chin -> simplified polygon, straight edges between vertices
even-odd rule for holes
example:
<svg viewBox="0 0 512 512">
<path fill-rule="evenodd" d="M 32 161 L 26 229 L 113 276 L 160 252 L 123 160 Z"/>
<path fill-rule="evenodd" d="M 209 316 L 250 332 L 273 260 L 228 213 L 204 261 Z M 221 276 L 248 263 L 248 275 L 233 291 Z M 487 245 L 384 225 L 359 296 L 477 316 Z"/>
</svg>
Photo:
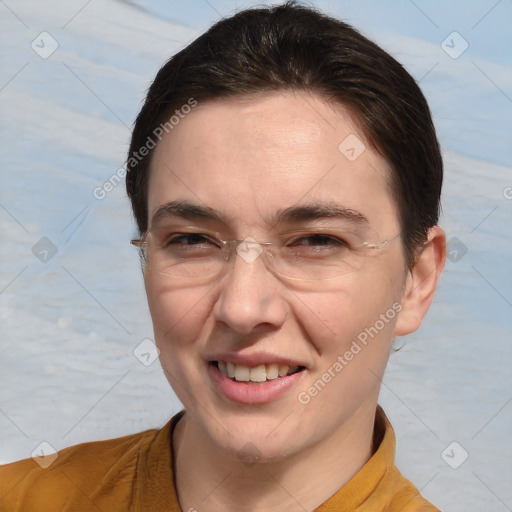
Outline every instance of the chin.
<svg viewBox="0 0 512 512">
<path fill-rule="evenodd" d="M 206 418 L 207 435 L 215 446 L 226 458 L 243 462 L 247 464 L 264 463 L 273 463 L 284 459 L 297 452 L 301 449 L 297 444 L 297 440 L 301 439 L 301 445 L 304 444 L 304 434 L 299 432 L 292 423 L 284 426 L 282 417 L 273 415 L 269 417 L 268 415 L 258 417 L 254 410 L 249 416 L 239 412 L 224 417 L 221 413 L 218 417 L 220 425 L 210 417 Z"/>
</svg>

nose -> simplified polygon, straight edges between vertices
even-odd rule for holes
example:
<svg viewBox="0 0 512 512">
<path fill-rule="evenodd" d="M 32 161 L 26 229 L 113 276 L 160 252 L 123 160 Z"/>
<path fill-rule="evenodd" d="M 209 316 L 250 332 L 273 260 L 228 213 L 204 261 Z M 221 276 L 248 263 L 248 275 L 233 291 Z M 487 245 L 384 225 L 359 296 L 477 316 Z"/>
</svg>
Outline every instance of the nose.
<svg viewBox="0 0 512 512">
<path fill-rule="evenodd" d="M 243 248 L 243 244 L 233 256 L 232 268 L 222 278 L 220 291 L 213 309 L 213 314 L 216 320 L 223 323 L 242 335 L 248 335 L 259 329 L 278 330 L 284 323 L 288 314 L 287 305 L 283 291 L 284 284 L 277 279 L 266 267 L 263 254 L 256 255 L 247 253 L 247 247 Z"/>
</svg>

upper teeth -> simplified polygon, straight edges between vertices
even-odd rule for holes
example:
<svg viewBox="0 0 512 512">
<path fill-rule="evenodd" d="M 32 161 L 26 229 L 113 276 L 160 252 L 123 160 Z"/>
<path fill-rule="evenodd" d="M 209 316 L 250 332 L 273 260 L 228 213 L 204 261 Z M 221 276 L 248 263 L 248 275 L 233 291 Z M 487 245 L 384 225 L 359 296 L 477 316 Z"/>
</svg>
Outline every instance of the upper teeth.
<svg viewBox="0 0 512 512">
<path fill-rule="evenodd" d="M 251 368 L 245 365 L 235 364 L 230 362 L 218 361 L 218 367 L 221 373 L 238 381 L 246 382 L 250 381 L 255 382 L 263 382 L 285 376 L 295 372 L 298 370 L 298 366 L 293 366 L 273 364 L 262 364 Z"/>
</svg>

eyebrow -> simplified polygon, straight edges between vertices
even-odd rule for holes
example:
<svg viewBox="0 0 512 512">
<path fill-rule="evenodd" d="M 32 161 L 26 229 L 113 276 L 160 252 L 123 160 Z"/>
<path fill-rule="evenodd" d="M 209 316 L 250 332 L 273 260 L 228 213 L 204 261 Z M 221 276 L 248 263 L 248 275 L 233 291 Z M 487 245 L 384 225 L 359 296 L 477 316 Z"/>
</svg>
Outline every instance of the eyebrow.
<svg viewBox="0 0 512 512">
<path fill-rule="evenodd" d="M 369 224 L 367 217 L 361 213 L 350 208 L 345 207 L 337 203 L 333 202 L 325 203 L 319 202 L 311 204 L 293 206 L 282 210 L 278 210 L 272 217 L 272 223 L 276 225 L 284 223 L 294 223 L 325 218 L 337 218 L 347 220 L 359 224 Z"/>
<path fill-rule="evenodd" d="M 311 204 L 293 206 L 279 210 L 270 217 L 269 223 L 275 226 L 280 224 L 304 222 L 325 218 L 336 218 L 346 220 L 358 224 L 369 224 L 367 217 L 361 213 L 357 211 L 334 202 L 319 202 Z M 151 227 L 157 226 L 161 221 L 170 217 L 177 217 L 192 220 L 196 220 L 200 219 L 214 221 L 225 225 L 229 225 L 229 219 L 213 208 L 196 204 L 186 201 L 171 201 L 160 206 L 151 219 Z"/>
<path fill-rule="evenodd" d="M 201 219 L 212 220 L 220 223 L 227 224 L 229 223 L 227 218 L 217 211 L 212 208 L 191 203 L 187 201 L 171 201 L 160 206 L 151 219 L 151 227 L 154 227 L 163 220 L 170 217 L 178 217 L 192 220 Z"/>
</svg>

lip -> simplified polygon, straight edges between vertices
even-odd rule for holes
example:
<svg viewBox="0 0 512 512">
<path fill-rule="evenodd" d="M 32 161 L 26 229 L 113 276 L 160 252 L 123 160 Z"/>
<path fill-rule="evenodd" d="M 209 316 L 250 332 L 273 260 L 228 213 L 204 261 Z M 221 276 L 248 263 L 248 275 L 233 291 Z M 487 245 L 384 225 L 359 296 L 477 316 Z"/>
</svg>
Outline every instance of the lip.
<svg viewBox="0 0 512 512">
<path fill-rule="evenodd" d="M 284 377 L 279 377 L 275 379 L 260 383 L 236 382 L 225 375 L 210 361 L 207 366 L 210 378 L 218 392 L 224 397 L 233 402 L 249 405 L 264 404 L 277 400 L 293 387 L 302 377 L 306 369 Z M 248 364 L 246 363 L 237 363 L 240 364 Z"/>
</svg>

